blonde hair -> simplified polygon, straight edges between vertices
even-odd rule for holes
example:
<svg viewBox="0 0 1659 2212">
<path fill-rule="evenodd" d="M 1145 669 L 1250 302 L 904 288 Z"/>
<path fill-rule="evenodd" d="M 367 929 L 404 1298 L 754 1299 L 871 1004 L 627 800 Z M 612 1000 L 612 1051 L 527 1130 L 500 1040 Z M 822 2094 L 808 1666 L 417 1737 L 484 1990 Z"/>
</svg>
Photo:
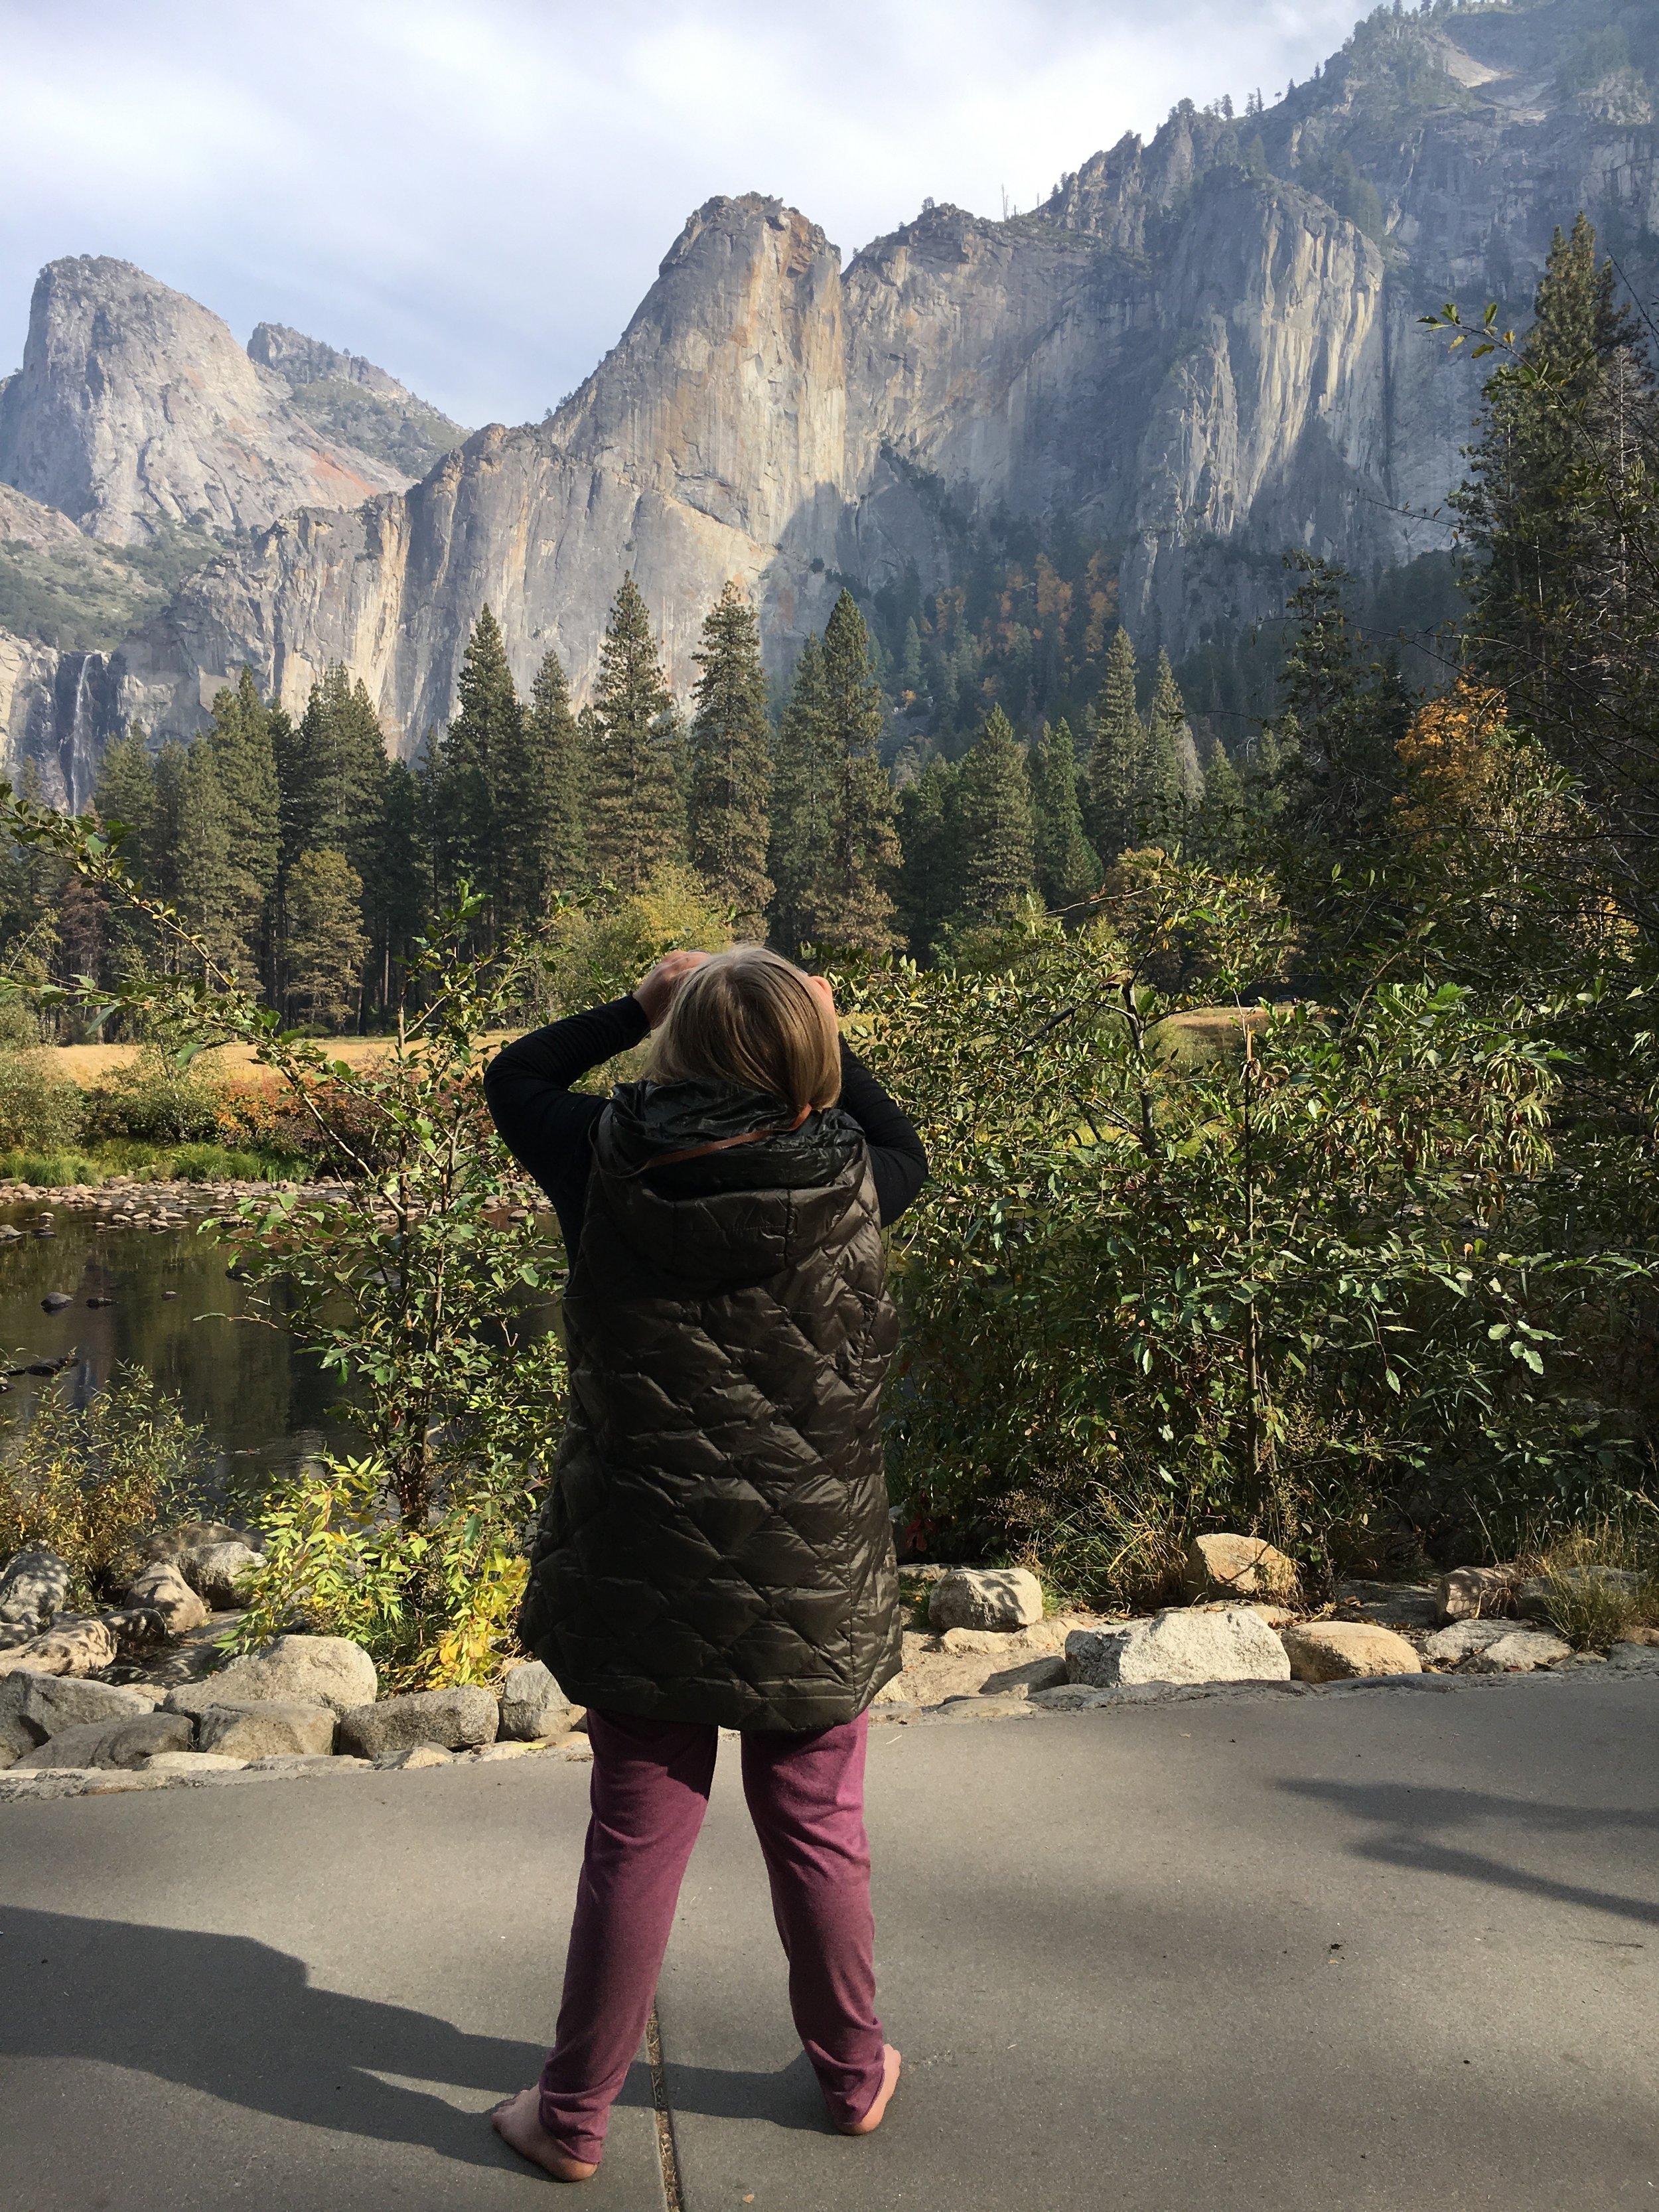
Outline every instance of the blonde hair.
<svg viewBox="0 0 1659 2212">
<path fill-rule="evenodd" d="M 835 1105 L 842 1091 L 839 1037 L 833 1011 L 800 969 L 779 956 L 759 946 L 744 945 L 715 956 L 693 970 L 681 984 L 653 1040 L 646 1073 L 659 1083 L 712 1077 L 778 1097 L 799 1113 Z"/>
</svg>

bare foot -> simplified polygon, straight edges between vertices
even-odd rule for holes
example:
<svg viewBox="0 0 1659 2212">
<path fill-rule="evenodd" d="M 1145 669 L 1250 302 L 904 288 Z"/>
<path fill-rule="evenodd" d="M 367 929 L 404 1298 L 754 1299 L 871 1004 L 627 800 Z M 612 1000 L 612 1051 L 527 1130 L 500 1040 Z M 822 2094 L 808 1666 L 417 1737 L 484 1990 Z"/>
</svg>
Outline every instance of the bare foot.
<svg viewBox="0 0 1659 2212">
<path fill-rule="evenodd" d="M 847 2136 L 863 2136 L 873 2132 L 880 2124 L 899 2077 L 901 2061 L 901 2053 L 890 2045 L 884 2045 L 884 2076 L 882 2083 L 870 2107 L 859 2120 L 838 2124 L 838 2131 Z"/>
<path fill-rule="evenodd" d="M 598 2170 L 597 2164 L 578 2160 L 562 2152 L 541 2123 L 538 2088 L 526 2088 L 495 2108 L 490 2115 L 492 2126 L 510 2147 L 561 2182 L 581 2182 L 592 2178 Z M 885 2090 L 878 2103 L 884 2102 Z"/>
</svg>

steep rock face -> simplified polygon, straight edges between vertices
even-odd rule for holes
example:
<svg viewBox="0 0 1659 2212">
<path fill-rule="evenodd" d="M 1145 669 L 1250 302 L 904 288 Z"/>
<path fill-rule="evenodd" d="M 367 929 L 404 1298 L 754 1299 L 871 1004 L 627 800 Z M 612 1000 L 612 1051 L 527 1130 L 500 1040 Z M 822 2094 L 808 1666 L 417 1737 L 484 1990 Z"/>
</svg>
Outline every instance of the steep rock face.
<svg viewBox="0 0 1659 2212">
<path fill-rule="evenodd" d="M 52 757 L 74 761 L 99 699 L 163 731 L 194 728 L 211 693 L 245 661 L 293 707 L 331 660 L 363 674 L 402 750 L 448 717 L 468 627 L 486 599 L 500 615 L 521 684 L 551 644 L 585 693 L 616 581 L 631 568 L 656 617 L 675 684 L 685 687 L 700 619 L 728 575 L 754 590 L 774 666 L 826 612 L 839 574 L 876 586 L 913 564 L 926 588 L 948 579 L 999 510 L 1083 528 L 1121 552 L 1121 603 L 1141 646 L 1182 648 L 1281 605 L 1286 547 L 1333 555 L 1364 573 L 1448 544 L 1444 505 L 1478 403 L 1479 379 L 1419 319 L 1449 296 L 1523 318 L 1554 228 L 1582 205 L 1613 230 L 1638 286 L 1659 273 L 1659 173 L 1649 95 L 1632 69 L 1584 75 L 1572 0 L 1369 19 L 1322 75 L 1261 115 L 1181 108 L 1147 145 L 1131 137 L 1068 177 L 1042 210 L 999 224 L 943 207 L 865 248 L 848 268 L 806 218 L 758 197 L 713 201 L 691 218 L 618 345 L 550 423 L 480 432 L 409 491 L 331 513 L 314 501 L 216 562 L 92 678 L 76 672 L 76 729 L 52 737 Z M 258 348 L 304 392 L 370 391 L 368 365 L 268 327 Z M 1659 84 L 1659 18 L 1642 64 Z M 27 680 L 68 695 L 56 668 Z"/>
<path fill-rule="evenodd" d="M 244 660 L 293 707 L 331 663 L 341 660 L 365 677 L 394 744 L 407 754 L 450 712 L 469 624 L 487 601 L 500 618 L 517 678 L 526 685 L 550 644 L 561 653 L 580 690 L 590 684 L 610 601 L 629 568 L 660 620 L 665 654 L 683 685 L 713 587 L 732 574 L 759 593 L 769 635 L 778 640 L 823 620 L 833 597 L 826 570 L 844 497 L 845 393 L 839 262 L 820 230 L 776 202 L 751 198 L 711 202 L 690 221 L 618 346 L 549 424 L 479 432 L 406 496 L 380 498 L 348 514 L 301 512 L 207 570 L 182 592 L 162 621 L 124 648 L 117 670 L 123 711 L 161 729 L 194 726 L 204 703 Z"/>
<path fill-rule="evenodd" d="M 380 463 L 325 440 L 291 407 L 283 381 L 250 361 L 218 317 L 122 261 L 84 256 L 49 264 L 36 284 L 22 368 L 0 396 L 0 478 L 67 515 L 91 536 L 122 544 L 142 541 L 177 523 L 225 532 L 259 527 L 306 503 L 344 507 L 408 481 Z"/>
<path fill-rule="evenodd" d="M 386 398 L 411 400 L 415 395 L 390 374 L 364 357 L 341 351 L 285 325 L 263 322 L 255 326 L 246 351 L 255 363 L 276 372 L 291 388 L 322 381 L 350 382 Z"/>
</svg>

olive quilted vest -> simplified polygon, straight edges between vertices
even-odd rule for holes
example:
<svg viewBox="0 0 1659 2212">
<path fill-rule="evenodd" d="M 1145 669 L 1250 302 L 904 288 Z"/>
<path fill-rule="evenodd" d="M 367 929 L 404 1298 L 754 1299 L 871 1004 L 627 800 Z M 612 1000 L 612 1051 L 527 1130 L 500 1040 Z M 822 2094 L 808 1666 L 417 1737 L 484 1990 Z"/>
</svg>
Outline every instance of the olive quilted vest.
<svg viewBox="0 0 1659 2212">
<path fill-rule="evenodd" d="M 721 1085 L 622 1085 L 596 1128 L 583 1231 L 562 1305 L 571 1383 L 570 1413 L 533 1553 L 520 1634 L 576 1702 L 624 1715 L 801 1732 L 852 1720 L 901 1667 L 896 1568 L 880 1438 L 880 1388 L 897 1338 L 866 1146 L 855 1124 L 835 1109 L 754 1142 L 749 1133 L 777 1120 L 778 1103 Z"/>
</svg>

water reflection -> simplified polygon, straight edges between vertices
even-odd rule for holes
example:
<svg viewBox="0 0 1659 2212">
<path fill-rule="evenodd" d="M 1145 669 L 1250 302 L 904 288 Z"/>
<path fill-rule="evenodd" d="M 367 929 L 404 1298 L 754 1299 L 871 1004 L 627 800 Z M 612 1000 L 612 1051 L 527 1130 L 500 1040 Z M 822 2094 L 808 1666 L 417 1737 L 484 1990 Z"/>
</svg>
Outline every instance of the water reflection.
<svg viewBox="0 0 1659 2212">
<path fill-rule="evenodd" d="M 39 1208 L 0 1208 L 0 1219 L 24 1231 L 22 1239 L 0 1247 L 0 1364 L 9 1366 L 77 1354 L 59 1381 L 79 1405 L 120 1364 L 140 1365 L 179 1401 L 187 1419 L 204 1426 L 225 1471 L 233 1460 L 276 1473 L 325 1445 L 349 1449 L 352 1432 L 327 1414 L 341 1388 L 293 1344 L 281 1321 L 281 1286 L 256 1293 L 227 1276 L 228 1253 L 210 1226 L 98 1231 L 94 1214 L 56 1210 L 49 1239 L 34 1236 Z M 0 1420 L 9 1425 L 27 1413 L 42 1382 L 19 1376 L 0 1398 Z M 41 1300 L 56 1291 L 73 1301 L 57 1313 L 43 1312 Z M 91 1297 L 112 1303 L 89 1308 Z"/>
</svg>

